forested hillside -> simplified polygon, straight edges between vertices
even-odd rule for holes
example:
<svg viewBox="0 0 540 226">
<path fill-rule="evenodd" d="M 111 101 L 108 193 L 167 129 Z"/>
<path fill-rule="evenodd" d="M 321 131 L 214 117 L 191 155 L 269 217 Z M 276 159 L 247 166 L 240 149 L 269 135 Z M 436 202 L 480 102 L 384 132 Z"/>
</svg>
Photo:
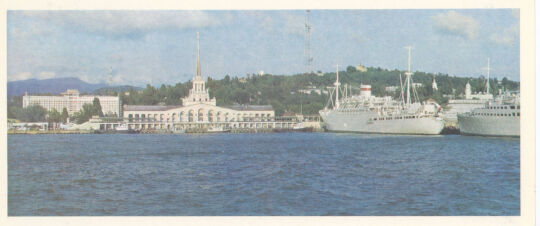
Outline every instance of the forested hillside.
<svg viewBox="0 0 540 226">
<path fill-rule="evenodd" d="M 232 77 L 228 75 L 219 81 L 208 77 L 207 86 L 210 90 L 210 95 L 216 97 L 218 106 L 237 104 L 269 104 L 273 106 L 278 116 L 287 111 L 296 112 L 301 111 L 305 114 L 315 114 L 325 106 L 329 95 L 323 94 L 319 95 L 315 93 L 308 94 L 297 92 L 299 90 L 314 86 L 318 89 L 325 90 L 335 82 L 335 73 L 326 73 L 322 76 L 301 74 L 291 76 L 281 75 L 275 75 L 249 76 L 245 78 Z M 485 91 L 485 78 L 481 76 L 477 78 L 448 76 L 443 74 L 432 74 L 421 72 L 415 72 L 412 79 L 416 83 L 423 83 L 422 87 L 417 88 L 417 92 L 421 101 L 431 97 L 443 105 L 447 102 L 447 98 L 443 97 L 444 94 L 454 94 L 458 96 L 464 94 L 465 84 L 469 81 L 473 92 Z M 385 93 L 385 86 L 399 86 L 399 75 L 405 72 L 396 70 L 387 70 L 379 68 L 369 68 L 364 72 L 357 71 L 354 67 L 350 66 L 344 71 L 340 71 L 340 82 L 351 86 L 352 94 L 359 93 L 359 87 L 360 83 L 372 85 L 372 93 L 377 96 L 390 95 L 397 97 L 400 93 Z M 138 91 L 132 90 L 120 94 L 123 104 L 134 105 L 180 105 L 182 97 L 187 95 L 191 86 L 191 81 L 174 85 L 163 85 L 158 88 L 148 85 L 142 90 Z M 499 89 L 503 87 L 508 90 L 519 90 L 519 82 L 511 81 L 505 78 L 500 82 L 496 79 L 490 79 L 491 92 L 496 94 Z M 432 91 L 431 84 L 434 76 L 438 85 L 438 91 Z"/>
</svg>

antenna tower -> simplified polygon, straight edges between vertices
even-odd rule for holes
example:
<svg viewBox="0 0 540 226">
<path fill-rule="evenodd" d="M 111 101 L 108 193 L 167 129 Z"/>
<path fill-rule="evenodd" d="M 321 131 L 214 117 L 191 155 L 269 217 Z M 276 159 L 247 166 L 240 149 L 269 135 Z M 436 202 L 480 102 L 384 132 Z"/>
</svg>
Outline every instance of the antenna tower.
<svg viewBox="0 0 540 226">
<path fill-rule="evenodd" d="M 305 25 L 305 44 L 304 55 L 306 62 L 305 61 L 306 67 L 306 73 L 310 75 L 314 74 L 313 73 L 312 65 L 313 61 L 313 58 L 311 54 L 311 34 L 310 15 L 310 10 L 306 10 Z"/>
</svg>

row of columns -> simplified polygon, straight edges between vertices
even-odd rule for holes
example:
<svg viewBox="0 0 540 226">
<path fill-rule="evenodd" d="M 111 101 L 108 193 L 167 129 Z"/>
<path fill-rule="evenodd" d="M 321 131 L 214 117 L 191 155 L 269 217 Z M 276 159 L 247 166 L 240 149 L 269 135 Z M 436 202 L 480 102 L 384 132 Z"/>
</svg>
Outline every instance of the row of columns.
<svg viewBox="0 0 540 226">
<path fill-rule="evenodd" d="M 199 128 L 210 128 L 216 126 L 222 126 L 225 128 L 251 128 L 255 129 L 260 128 L 292 128 L 295 123 L 289 122 L 238 122 L 234 123 L 128 123 L 129 129 L 142 130 L 146 129 L 153 130 L 151 129 L 171 130 L 176 129 Z"/>
<path fill-rule="evenodd" d="M 172 115 L 158 114 L 128 114 L 128 118 L 129 122 L 189 122 L 235 122 L 269 121 L 273 121 L 274 117 L 270 114 L 232 114 L 232 117 L 229 117 L 229 114 L 208 114 L 200 113 L 196 115 L 192 114 L 184 115 L 186 114 L 179 114 L 173 113 Z"/>
</svg>

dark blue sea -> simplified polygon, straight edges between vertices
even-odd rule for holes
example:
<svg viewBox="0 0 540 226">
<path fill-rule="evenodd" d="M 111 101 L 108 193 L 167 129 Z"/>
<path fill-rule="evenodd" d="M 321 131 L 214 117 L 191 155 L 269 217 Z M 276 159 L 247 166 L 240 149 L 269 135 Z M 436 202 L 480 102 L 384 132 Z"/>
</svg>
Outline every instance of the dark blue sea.
<svg viewBox="0 0 540 226">
<path fill-rule="evenodd" d="M 199 216 L 218 215 L 251 216 L 296 215 L 300 216 L 329 215 L 385 216 L 520 215 L 520 140 L 515 138 L 493 138 L 452 135 L 440 136 L 399 136 L 334 133 L 272 133 L 268 134 L 182 134 L 160 135 L 141 134 L 37 135 L 8 135 L 8 216 Z"/>
</svg>

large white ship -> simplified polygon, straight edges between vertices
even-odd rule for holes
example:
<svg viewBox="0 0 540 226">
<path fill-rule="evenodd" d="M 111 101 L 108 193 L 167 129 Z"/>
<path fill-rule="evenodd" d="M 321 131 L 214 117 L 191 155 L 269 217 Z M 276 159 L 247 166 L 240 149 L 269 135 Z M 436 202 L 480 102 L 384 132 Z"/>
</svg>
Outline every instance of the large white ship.
<svg viewBox="0 0 540 226">
<path fill-rule="evenodd" d="M 325 128 L 330 131 L 343 132 L 377 133 L 392 134 L 418 134 L 433 135 L 440 134 L 444 126 L 443 120 L 441 116 L 441 107 L 433 101 L 428 101 L 421 105 L 418 101 L 415 103 L 411 103 L 411 92 L 412 74 L 410 71 L 410 47 L 409 50 L 409 70 L 405 73 L 406 77 L 405 84 L 401 83 L 401 100 L 397 101 L 388 96 L 386 97 L 376 97 L 371 95 L 371 85 L 361 85 L 361 90 L 360 95 L 352 96 L 346 96 L 340 100 L 339 95 L 340 91 L 339 74 L 337 70 L 336 75 L 336 81 L 334 91 L 330 93 L 335 95 L 335 102 L 331 94 L 327 107 L 319 112 L 324 122 Z M 416 100 L 418 100 L 414 87 L 413 94 Z M 404 85 L 406 88 L 406 100 L 404 97 Z M 332 108 L 328 107 L 332 104 Z"/>
<path fill-rule="evenodd" d="M 483 108 L 474 109 L 470 112 L 459 114 L 457 114 L 460 131 L 461 134 L 466 135 L 500 136 L 511 136 L 520 137 L 520 100 L 519 93 L 508 93 L 498 96 L 496 99 L 485 104 Z"/>
</svg>

